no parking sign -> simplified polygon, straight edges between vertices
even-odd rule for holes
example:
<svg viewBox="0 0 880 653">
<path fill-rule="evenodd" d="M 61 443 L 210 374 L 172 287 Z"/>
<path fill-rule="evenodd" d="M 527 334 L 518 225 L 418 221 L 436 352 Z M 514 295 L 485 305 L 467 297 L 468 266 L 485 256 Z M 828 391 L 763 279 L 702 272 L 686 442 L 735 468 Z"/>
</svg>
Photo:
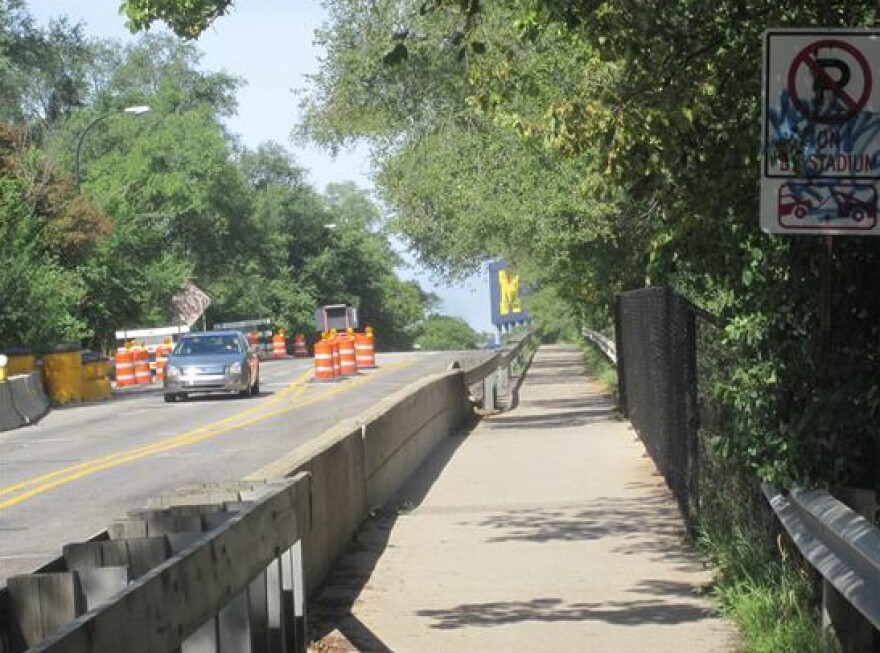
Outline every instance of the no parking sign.
<svg viewBox="0 0 880 653">
<path fill-rule="evenodd" d="M 763 164 L 761 190 L 761 227 L 773 233 L 799 233 L 880 235 L 880 81 L 880 30 L 768 30 L 764 36 Z"/>
</svg>

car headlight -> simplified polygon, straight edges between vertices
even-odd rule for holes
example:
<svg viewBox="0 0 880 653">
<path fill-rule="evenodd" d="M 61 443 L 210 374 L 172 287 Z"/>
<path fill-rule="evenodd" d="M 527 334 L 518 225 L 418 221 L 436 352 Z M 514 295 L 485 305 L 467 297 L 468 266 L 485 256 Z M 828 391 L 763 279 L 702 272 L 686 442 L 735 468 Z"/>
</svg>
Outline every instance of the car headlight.
<svg viewBox="0 0 880 653">
<path fill-rule="evenodd" d="M 229 373 L 233 375 L 240 375 L 242 370 L 242 366 L 241 362 L 235 362 L 229 366 Z"/>
<path fill-rule="evenodd" d="M 182 373 L 180 368 L 173 366 L 168 366 L 165 373 L 166 377 L 170 380 L 176 380 L 180 378 Z"/>
</svg>

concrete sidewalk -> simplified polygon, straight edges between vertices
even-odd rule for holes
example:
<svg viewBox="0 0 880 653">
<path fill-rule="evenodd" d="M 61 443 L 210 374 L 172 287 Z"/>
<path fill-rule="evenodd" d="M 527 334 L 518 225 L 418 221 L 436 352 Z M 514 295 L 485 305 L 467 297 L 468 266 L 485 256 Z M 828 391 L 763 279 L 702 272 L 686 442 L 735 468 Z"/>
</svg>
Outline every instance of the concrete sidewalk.
<svg viewBox="0 0 880 653">
<path fill-rule="evenodd" d="M 684 530 L 675 502 L 628 423 L 615 418 L 610 403 L 587 377 L 578 349 L 570 346 L 544 346 L 538 351 L 521 389 L 519 405 L 513 411 L 482 420 L 472 432 L 450 438 L 399 495 L 399 509 L 370 519 L 314 606 L 312 618 L 322 633 L 339 629 L 316 646 L 315 651 L 344 651 L 346 639 L 359 651 L 430 652 L 564 651 L 610 653 L 716 652 L 733 650 L 736 639 L 733 627 L 709 613 L 708 602 L 698 594 L 711 577 L 684 540 Z"/>
</svg>

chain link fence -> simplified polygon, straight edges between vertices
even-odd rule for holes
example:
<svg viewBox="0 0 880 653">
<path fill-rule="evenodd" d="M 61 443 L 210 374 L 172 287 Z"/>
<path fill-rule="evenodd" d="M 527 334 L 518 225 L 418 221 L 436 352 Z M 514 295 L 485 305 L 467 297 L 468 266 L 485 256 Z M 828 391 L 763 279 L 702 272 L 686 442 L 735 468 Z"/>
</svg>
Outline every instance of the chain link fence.
<svg viewBox="0 0 880 653">
<path fill-rule="evenodd" d="M 688 525 L 694 528 L 701 519 L 705 528 L 714 533 L 731 532 L 732 524 L 759 524 L 758 531 L 770 535 L 777 532 L 773 515 L 762 495 L 757 479 L 716 453 L 711 443 L 728 437 L 732 429 L 729 411 L 713 397 L 712 387 L 730 373 L 736 362 L 722 346 L 716 319 L 667 287 L 651 287 L 620 294 L 614 306 L 621 410 L 630 420 L 677 500 Z"/>
<path fill-rule="evenodd" d="M 687 521 L 694 524 L 699 508 L 699 415 L 697 399 L 697 376 L 696 347 L 698 310 L 685 299 L 665 287 L 653 287 L 623 293 L 618 296 L 615 308 L 616 337 L 621 408 L 643 440 L 647 450 L 675 496 Z"/>
</svg>

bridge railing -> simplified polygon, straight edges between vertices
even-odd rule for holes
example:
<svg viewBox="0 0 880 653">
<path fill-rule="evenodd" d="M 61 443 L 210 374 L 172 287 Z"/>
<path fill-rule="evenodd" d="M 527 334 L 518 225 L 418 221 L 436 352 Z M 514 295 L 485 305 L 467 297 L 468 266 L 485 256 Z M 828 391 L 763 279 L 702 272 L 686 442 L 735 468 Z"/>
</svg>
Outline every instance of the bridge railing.
<svg viewBox="0 0 880 653">
<path fill-rule="evenodd" d="M 537 337 L 536 333 L 530 331 L 519 335 L 508 341 L 502 349 L 475 366 L 465 369 L 465 382 L 468 387 L 481 386 L 480 393 L 484 409 L 495 410 L 499 405 L 499 400 L 503 397 L 508 406 L 511 402 L 509 395 L 516 389 L 510 385 L 512 377 L 525 366 L 525 362 L 534 349 Z"/>
<path fill-rule="evenodd" d="M 54 564 L 65 569 L 11 577 L 5 591 L 7 618 L 0 650 L 54 653 L 126 652 L 183 653 L 306 651 L 306 642 L 301 541 L 311 528 L 311 490 L 309 473 L 301 473 L 291 478 L 265 483 L 238 484 L 231 495 L 228 487 L 209 488 L 204 486 L 159 501 L 162 507 L 130 513 L 127 518 L 114 521 L 103 537 L 64 546 L 64 556 Z"/>
<path fill-rule="evenodd" d="M 587 328 L 582 328 L 582 336 L 595 344 L 611 363 L 616 365 L 618 360 L 616 346 L 613 340 L 612 340 L 600 332 Z"/>
<path fill-rule="evenodd" d="M 782 492 L 771 485 L 765 484 L 762 489 L 776 515 L 803 556 L 823 577 L 823 624 L 832 627 L 845 651 L 864 652 L 876 650 L 880 640 L 874 640 L 880 630 L 880 530 L 867 519 L 825 491 L 794 489 L 787 493 Z M 870 498 L 866 505 L 869 516 L 876 520 L 878 514 L 870 515 Z"/>
</svg>

